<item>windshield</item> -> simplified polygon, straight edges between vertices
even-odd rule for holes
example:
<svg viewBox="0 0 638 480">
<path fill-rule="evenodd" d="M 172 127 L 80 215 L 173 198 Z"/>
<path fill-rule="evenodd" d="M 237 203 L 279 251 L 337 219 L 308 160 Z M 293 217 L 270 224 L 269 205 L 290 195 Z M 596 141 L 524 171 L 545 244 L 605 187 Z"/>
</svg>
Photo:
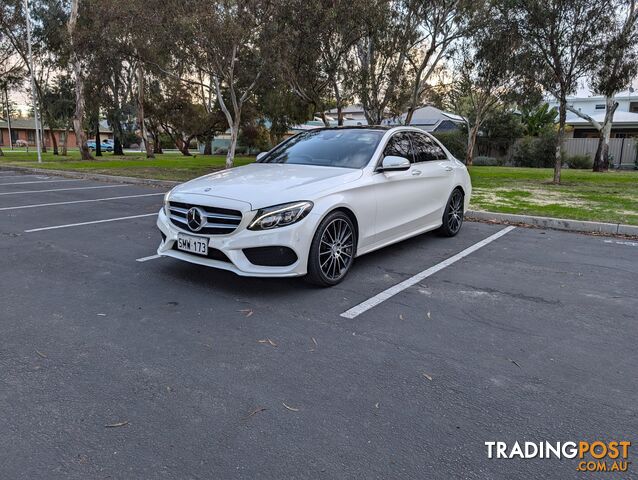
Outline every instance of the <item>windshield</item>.
<svg viewBox="0 0 638 480">
<path fill-rule="evenodd" d="M 385 132 L 381 130 L 353 129 L 328 129 L 326 130 L 314 130 L 298 134 L 274 149 L 259 161 L 265 163 L 284 163 L 361 169 L 366 166 Z"/>
</svg>

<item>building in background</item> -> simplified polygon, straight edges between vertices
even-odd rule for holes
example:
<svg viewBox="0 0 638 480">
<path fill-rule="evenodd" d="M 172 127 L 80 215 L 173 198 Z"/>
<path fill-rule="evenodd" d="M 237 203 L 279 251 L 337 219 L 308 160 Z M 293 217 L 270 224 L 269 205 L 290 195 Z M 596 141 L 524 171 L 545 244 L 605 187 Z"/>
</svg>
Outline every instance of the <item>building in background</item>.
<svg viewBox="0 0 638 480">
<path fill-rule="evenodd" d="M 618 104 L 612 123 L 611 138 L 621 138 L 638 137 L 638 93 L 632 88 L 618 94 L 615 98 Z M 575 96 L 567 97 L 568 104 L 581 112 L 590 116 L 596 121 L 601 123 L 604 121 L 606 108 L 605 97 L 592 95 L 590 96 Z M 571 128 L 567 135 L 572 138 L 598 138 L 599 134 L 589 121 L 568 110 L 566 124 Z M 558 104 L 554 99 L 548 102 L 550 106 L 558 109 Z"/>
<path fill-rule="evenodd" d="M 9 141 L 9 125 L 6 119 L 0 119 L 0 146 L 7 147 L 12 143 L 15 145 L 18 140 L 24 141 L 30 146 L 36 146 L 34 118 L 21 118 L 19 119 L 11 119 L 11 132 L 12 142 Z M 61 146 L 64 142 L 64 137 L 65 133 L 64 129 L 59 128 L 51 130 L 46 125 L 43 127 L 44 135 L 44 144 L 48 147 L 52 147 L 52 143 L 51 134 L 55 135 L 58 145 Z M 113 131 L 108 125 L 106 121 L 100 121 L 100 140 L 113 140 Z M 71 129 L 68 133 L 68 139 L 67 146 L 73 148 L 78 146 L 75 134 Z"/>
</svg>

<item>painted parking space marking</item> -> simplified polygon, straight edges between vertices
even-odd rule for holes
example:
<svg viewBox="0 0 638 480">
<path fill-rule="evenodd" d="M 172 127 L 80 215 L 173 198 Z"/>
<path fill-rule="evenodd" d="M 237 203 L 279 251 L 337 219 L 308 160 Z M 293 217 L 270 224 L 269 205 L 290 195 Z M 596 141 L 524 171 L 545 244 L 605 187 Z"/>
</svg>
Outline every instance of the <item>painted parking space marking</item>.
<svg viewBox="0 0 638 480">
<path fill-rule="evenodd" d="M 92 199 L 68 201 L 48 203 L 38 204 L 25 205 L 6 207 L 1 207 L 0 211 L 24 209 L 33 208 L 39 208 L 43 207 L 65 205 L 87 203 L 99 202 L 126 199 L 154 196 L 164 195 L 164 192 L 160 193 L 155 193 L 131 195 L 112 197 L 96 199 Z"/>
<path fill-rule="evenodd" d="M 107 185 L 84 187 L 80 187 L 57 189 L 37 190 L 25 191 L 5 192 L 1 192 L 0 195 L 6 195 L 29 194 L 41 193 L 56 192 L 67 191 L 84 190 L 95 189 L 112 188 L 125 187 L 129 187 L 132 185 L 119 184 L 117 185 Z"/>
<path fill-rule="evenodd" d="M 608 240 L 604 240 L 604 243 L 615 244 L 629 246 L 638 247 L 638 242 L 626 241 Z"/>
<path fill-rule="evenodd" d="M 112 222 L 134 219 L 153 216 L 157 216 L 157 212 L 153 213 L 121 217 L 91 221 L 60 225 L 43 227 L 25 230 L 24 233 L 29 233 L 42 231 L 59 229 L 75 227 L 89 225 Z"/>
<path fill-rule="evenodd" d="M 51 178 L 50 176 L 46 175 L 41 175 L 25 174 L 21 174 L 19 175 L 0 175 L 0 179 L 3 178 L 33 178 L 46 179 Z M 14 173 L 16 172 L 12 172 L 10 173 Z"/>
<path fill-rule="evenodd" d="M 503 236 L 517 227 L 509 226 L 471 246 L 451 257 L 409 278 L 383 291 L 371 298 L 342 313 L 341 317 L 353 319 L 365 312 L 378 305 L 419 282 L 453 264 L 483 247 Z"/>
<path fill-rule="evenodd" d="M 151 256 L 142 257 L 135 260 L 138 262 L 144 262 L 156 259 L 162 258 L 162 256 L 157 254 L 153 255 L 149 255 Z"/>
<path fill-rule="evenodd" d="M 84 181 L 83 179 L 64 179 L 62 180 L 41 180 L 22 182 L 20 182 L 0 183 L 0 186 L 5 186 L 29 184 L 53 183 L 73 182 Z"/>
</svg>

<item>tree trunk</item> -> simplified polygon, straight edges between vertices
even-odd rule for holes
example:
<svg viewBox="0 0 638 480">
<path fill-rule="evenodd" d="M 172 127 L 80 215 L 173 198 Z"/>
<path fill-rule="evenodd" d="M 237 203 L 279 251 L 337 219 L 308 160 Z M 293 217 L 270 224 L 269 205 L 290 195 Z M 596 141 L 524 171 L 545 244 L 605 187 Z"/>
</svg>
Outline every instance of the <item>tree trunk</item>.
<svg viewBox="0 0 638 480">
<path fill-rule="evenodd" d="M 237 118 L 236 120 L 230 129 L 231 131 L 231 137 L 229 146 L 226 158 L 225 168 L 232 168 L 234 164 L 234 159 L 237 141 L 238 138 L 239 122 Z"/>
<path fill-rule="evenodd" d="M 65 127 L 64 136 L 62 147 L 62 156 L 67 156 L 68 154 L 67 148 L 68 146 L 68 142 L 69 128 L 68 123 Z"/>
<path fill-rule="evenodd" d="M 468 138 L 466 155 L 465 162 L 467 166 L 471 166 L 473 163 L 473 154 L 476 142 L 478 131 L 478 125 L 473 125 L 475 126 L 471 127 L 468 133 Z"/>
<path fill-rule="evenodd" d="M 96 144 L 95 151 L 96 156 L 102 156 L 101 145 L 100 131 L 99 116 L 98 116 L 96 120 L 95 127 L 96 131 L 95 140 Z"/>
<path fill-rule="evenodd" d="M 206 137 L 205 140 L 204 146 L 204 150 L 203 155 L 212 155 L 212 138 Z"/>
<path fill-rule="evenodd" d="M 566 109 L 566 94 L 561 91 L 559 106 L 559 125 L 555 155 L 555 160 L 553 182 L 555 184 L 560 184 L 561 177 L 562 155 L 562 147 L 565 135 Z"/>
<path fill-rule="evenodd" d="M 10 149 L 13 150 L 14 146 L 13 145 L 12 133 L 11 116 L 10 106 L 8 96 L 8 89 L 5 84 L 4 94 L 5 94 L 6 115 L 8 128 L 9 140 Z"/>
<path fill-rule="evenodd" d="M 146 151 L 146 158 L 155 158 L 153 146 L 148 140 L 148 136 L 145 124 L 144 107 L 144 102 L 145 82 L 143 69 L 141 63 L 139 64 L 137 73 L 138 75 L 138 110 L 137 114 L 140 131 L 142 138 L 142 143 Z"/>
<path fill-rule="evenodd" d="M 53 148 L 53 154 L 55 155 L 59 155 L 57 139 L 54 132 L 51 130 L 49 130 L 49 133 L 51 140 Z"/>
<path fill-rule="evenodd" d="M 330 127 L 330 124 L 324 111 L 321 111 L 320 114 L 320 118 L 321 118 L 323 122 L 325 127 Z"/>
<path fill-rule="evenodd" d="M 120 140 L 119 133 L 114 134 L 114 146 L 113 153 L 114 155 L 123 156 L 124 154 L 121 141 Z"/>
<path fill-rule="evenodd" d="M 72 0 L 70 17 L 68 23 L 68 30 L 71 41 L 71 53 L 73 72 L 75 80 L 75 109 L 73 119 L 73 126 L 80 151 L 82 160 L 89 160 L 93 159 L 86 144 L 86 135 L 83 129 L 83 125 L 85 106 L 83 75 L 81 63 L 74 50 L 74 33 L 78 18 L 79 12 L 79 0 Z"/>
<path fill-rule="evenodd" d="M 83 123 L 85 106 L 84 89 L 81 65 L 79 60 L 75 60 L 73 64 L 75 80 L 75 95 L 76 105 L 73 118 L 73 127 L 80 152 L 82 160 L 92 160 L 93 158 L 86 144 L 86 135 L 83 128 Z"/>
<path fill-rule="evenodd" d="M 606 112 L 604 122 L 601 129 L 599 131 L 599 140 L 595 158 L 594 157 L 593 172 L 603 172 L 609 170 L 609 144 L 614 114 L 619 104 L 616 102 L 614 97 L 606 97 Z"/>
</svg>

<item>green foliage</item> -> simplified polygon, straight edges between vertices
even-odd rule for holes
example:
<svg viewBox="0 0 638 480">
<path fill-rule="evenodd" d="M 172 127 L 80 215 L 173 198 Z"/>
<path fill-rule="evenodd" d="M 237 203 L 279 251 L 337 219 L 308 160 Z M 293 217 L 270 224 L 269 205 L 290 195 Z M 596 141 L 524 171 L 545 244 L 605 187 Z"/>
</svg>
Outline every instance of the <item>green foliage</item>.
<svg viewBox="0 0 638 480">
<path fill-rule="evenodd" d="M 532 108 L 526 108 L 522 110 L 521 120 L 524 128 L 524 133 L 529 136 L 538 136 L 553 129 L 558 112 L 555 108 L 549 108 L 549 104 L 545 103 Z"/>
<path fill-rule="evenodd" d="M 476 166 L 499 166 L 503 163 L 500 161 L 501 160 L 494 157 L 484 156 L 478 156 L 473 159 L 473 165 Z"/>
<path fill-rule="evenodd" d="M 588 155 L 572 155 L 574 156 L 569 156 L 562 161 L 571 169 L 586 169 L 590 170 L 593 166 L 593 159 Z"/>
<path fill-rule="evenodd" d="M 457 158 L 461 160 L 465 159 L 467 148 L 467 133 L 459 129 L 458 129 L 445 132 L 436 132 L 432 134 Z"/>
<path fill-rule="evenodd" d="M 246 124 L 241 130 L 239 136 L 238 143 L 243 146 L 247 147 L 250 150 L 268 151 L 272 147 L 268 130 L 262 124 Z"/>
<path fill-rule="evenodd" d="M 553 132 L 544 132 L 540 137 L 525 136 L 516 143 L 514 147 L 511 160 L 511 165 L 519 167 L 530 167 L 541 168 L 552 167 L 555 162 L 555 158 L 557 142 L 557 135 Z"/>
</svg>

